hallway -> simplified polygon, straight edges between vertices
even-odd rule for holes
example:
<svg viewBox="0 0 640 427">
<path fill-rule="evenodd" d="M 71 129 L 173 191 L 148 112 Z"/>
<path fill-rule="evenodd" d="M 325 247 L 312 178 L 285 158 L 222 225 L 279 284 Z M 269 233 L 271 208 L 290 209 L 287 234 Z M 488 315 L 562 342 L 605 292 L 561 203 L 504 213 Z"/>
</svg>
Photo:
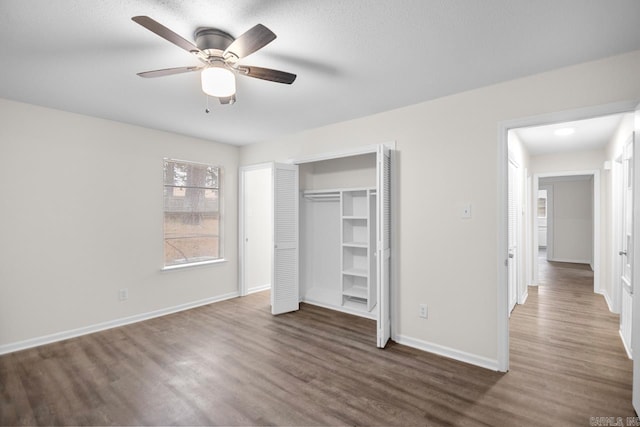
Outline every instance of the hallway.
<svg viewBox="0 0 640 427">
<path fill-rule="evenodd" d="M 545 390 L 543 394 L 527 395 L 532 408 L 541 407 L 551 411 L 539 415 L 550 419 L 571 421 L 566 416 L 571 413 L 592 417 L 620 417 L 635 416 L 631 403 L 632 361 L 628 359 L 618 333 L 619 317 L 610 312 L 603 297 L 593 292 L 593 273 L 588 265 L 556 262 L 548 262 L 543 253 L 539 260 L 539 287 L 529 287 L 529 297 L 525 304 L 516 306 L 510 321 L 510 349 L 511 363 L 510 378 L 533 388 Z M 536 405 L 535 400 L 547 400 L 546 404 Z"/>
</svg>

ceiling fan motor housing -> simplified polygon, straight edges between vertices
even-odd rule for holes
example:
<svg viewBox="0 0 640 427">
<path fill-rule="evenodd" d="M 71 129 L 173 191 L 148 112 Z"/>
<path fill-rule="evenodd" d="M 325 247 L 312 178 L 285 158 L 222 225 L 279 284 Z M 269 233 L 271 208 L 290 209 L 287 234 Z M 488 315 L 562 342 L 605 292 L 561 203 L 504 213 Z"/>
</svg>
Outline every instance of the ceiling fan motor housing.
<svg viewBox="0 0 640 427">
<path fill-rule="evenodd" d="M 221 57 L 223 53 L 231 43 L 235 40 L 232 36 L 225 32 L 214 28 L 201 28 L 196 31 L 194 36 L 197 47 L 209 56 L 216 56 Z"/>
</svg>

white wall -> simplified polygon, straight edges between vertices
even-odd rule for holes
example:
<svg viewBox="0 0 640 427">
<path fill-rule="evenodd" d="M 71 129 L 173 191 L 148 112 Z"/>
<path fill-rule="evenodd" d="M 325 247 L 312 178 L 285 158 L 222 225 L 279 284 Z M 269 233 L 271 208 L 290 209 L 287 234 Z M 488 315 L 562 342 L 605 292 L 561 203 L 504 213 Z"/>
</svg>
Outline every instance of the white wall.
<svg viewBox="0 0 640 427">
<path fill-rule="evenodd" d="M 241 164 L 248 164 L 271 160 L 283 160 L 360 146 L 391 141 L 397 142 L 394 219 L 398 230 L 394 237 L 396 294 L 394 307 L 398 315 L 395 324 L 396 340 L 487 366 L 496 366 L 498 346 L 498 322 L 497 297 L 498 265 L 498 161 L 506 163 L 506 159 L 498 159 L 498 130 L 500 122 L 640 98 L 640 50 L 636 52 L 503 83 L 375 115 L 307 131 L 268 142 L 241 147 Z M 473 219 L 460 219 L 459 206 L 468 202 L 472 203 Z M 418 318 L 419 303 L 429 304 L 429 320 Z"/>
<path fill-rule="evenodd" d="M 621 155 L 624 144 L 633 133 L 634 129 L 634 118 L 632 113 L 624 115 L 615 133 L 605 150 L 607 159 L 614 161 Z"/>
<path fill-rule="evenodd" d="M 319 189 L 327 189 L 375 187 L 376 183 L 376 157 L 375 153 L 359 155 L 301 164 L 299 169 L 300 171 L 300 189 L 308 190 Z"/>
<path fill-rule="evenodd" d="M 232 295 L 237 292 L 237 166 L 239 149 L 235 147 L 144 128 L 0 99 L 0 180 L 2 184 L 2 206 L 0 231 L 0 352 L 14 349 L 28 340 L 190 303 Z M 163 271 L 163 157 L 216 164 L 223 167 L 224 250 L 227 262 L 199 267 Z M 119 288 L 129 288 L 129 300 L 118 302 Z"/>
<path fill-rule="evenodd" d="M 563 177 L 561 178 L 541 179 L 541 185 L 547 185 L 552 187 L 551 197 L 553 198 L 552 204 L 553 208 L 550 213 L 550 219 L 553 229 L 552 237 L 553 241 L 549 242 L 553 247 L 552 261 L 580 263 L 593 264 L 593 228 L 594 224 L 593 211 L 593 178 Z"/>
<path fill-rule="evenodd" d="M 567 152 L 548 155 L 535 156 L 531 157 L 531 167 L 532 173 L 539 174 L 548 174 L 560 172 L 565 172 L 591 170 L 600 170 L 606 158 L 605 150 L 584 150 Z"/>
</svg>

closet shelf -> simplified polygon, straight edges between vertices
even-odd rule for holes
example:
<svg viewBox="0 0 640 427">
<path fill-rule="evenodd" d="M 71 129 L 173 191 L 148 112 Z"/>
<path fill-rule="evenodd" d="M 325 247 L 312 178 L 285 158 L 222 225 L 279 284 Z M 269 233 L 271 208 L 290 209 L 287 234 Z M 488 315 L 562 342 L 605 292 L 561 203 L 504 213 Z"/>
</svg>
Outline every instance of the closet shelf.
<svg viewBox="0 0 640 427">
<path fill-rule="evenodd" d="M 348 275 L 362 277 L 368 278 L 368 273 L 367 269 L 361 268 L 348 268 L 343 270 L 343 274 Z"/>
<path fill-rule="evenodd" d="M 367 242 L 343 242 L 343 246 L 346 247 L 363 248 L 368 249 L 369 246 Z"/>
<path fill-rule="evenodd" d="M 365 216 L 343 216 L 342 218 L 346 220 L 366 220 L 369 219 Z"/>
<path fill-rule="evenodd" d="M 346 296 L 359 298 L 363 299 L 367 299 L 367 289 L 368 288 L 364 287 L 352 286 L 354 287 L 347 288 L 343 290 L 343 295 Z"/>
<path fill-rule="evenodd" d="M 369 311 L 367 305 L 367 299 L 362 298 L 345 296 L 345 299 L 342 306 L 353 310 L 362 311 Z"/>
</svg>

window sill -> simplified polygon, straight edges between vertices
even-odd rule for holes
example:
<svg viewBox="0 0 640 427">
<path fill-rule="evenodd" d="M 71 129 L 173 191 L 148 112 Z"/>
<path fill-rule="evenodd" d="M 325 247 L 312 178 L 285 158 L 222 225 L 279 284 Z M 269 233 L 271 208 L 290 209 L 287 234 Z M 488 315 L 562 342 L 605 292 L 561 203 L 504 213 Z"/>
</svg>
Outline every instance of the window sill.
<svg viewBox="0 0 640 427">
<path fill-rule="evenodd" d="M 186 268 L 203 266 L 208 265 L 214 264 L 223 263 L 227 261 L 224 257 L 220 259 L 212 260 L 199 262 L 180 264 L 170 266 L 166 266 L 161 269 L 161 271 L 166 271 L 182 269 Z"/>
</svg>

